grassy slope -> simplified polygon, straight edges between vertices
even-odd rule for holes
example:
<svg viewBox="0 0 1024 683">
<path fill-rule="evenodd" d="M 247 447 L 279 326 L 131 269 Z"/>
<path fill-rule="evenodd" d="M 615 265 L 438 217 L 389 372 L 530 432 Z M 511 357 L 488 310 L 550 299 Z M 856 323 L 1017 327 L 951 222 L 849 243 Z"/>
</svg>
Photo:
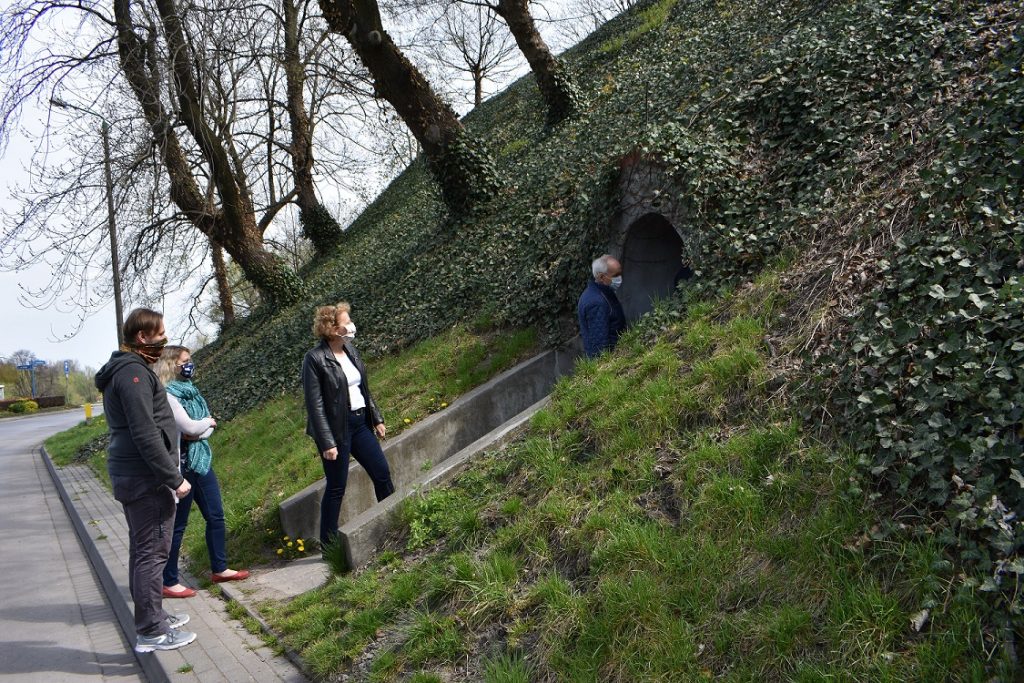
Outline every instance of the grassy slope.
<svg viewBox="0 0 1024 683">
<path fill-rule="evenodd" d="M 666 316 L 627 336 L 615 356 L 580 364 L 578 374 L 558 385 L 551 406 L 536 416 L 527 438 L 478 462 L 450 488 L 430 493 L 406 505 L 404 530 L 373 566 L 358 574 L 334 578 L 325 586 L 285 605 L 266 606 L 272 622 L 320 675 L 354 674 L 356 680 L 677 680 L 979 680 L 986 657 L 977 639 L 979 615 L 970 600 L 955 599 L 918 635 L 909 626 L 927 592 L 950 578 L 939 547 L 928 542 L 892 538 L 876 545 L 867 532 L 873 521 L 864 497 L 847 492 L 853 459 L 808 437 L 797 411 L 771 378 L 776 371 L 762 340 L 774 331 L 786 299 L 773 272 L 740 295 L 692 306 L 683 317 Z"/>
</svg>

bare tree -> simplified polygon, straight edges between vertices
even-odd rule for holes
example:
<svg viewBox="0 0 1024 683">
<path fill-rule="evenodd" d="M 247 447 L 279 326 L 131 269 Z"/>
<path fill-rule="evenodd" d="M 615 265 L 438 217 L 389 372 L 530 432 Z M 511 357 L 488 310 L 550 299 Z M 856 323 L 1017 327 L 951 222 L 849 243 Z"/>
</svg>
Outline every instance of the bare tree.
<svg viewBox="0 0 1024 683">
<path fill-rule="evenodd" d="M 394 0 L 396 9 L 407 7 L 423 10 L 433 6 L 459 4 L 469 7 L 485 8 L 503 19 L 522 54 L 526 58 L 547 108 L 547 116 L 549 123 L 555 124 L 576 114 L 582 106 L 581 97 L 568 70 L 562 62 L 556 58 L 539 32 L 535 21 L 529 9 L 529 0 Z"/>
<path fill-rule="evenodd" d="M 465 130 L 453 111 L 436 93 L 416 67 L 408 60 L 383 27 L 377 0 L 318 0 L 331 31 L 344 35 L 372 76 L 376 92 L 391 104 L 421 145 L 430 167 L 441 188 L 443 197 L 450 208 L 456 212 L 471 208 L 494 195 L 497 189 L 497 178 L 490 155 Z"/>
<path fill-rule="evenodd" d="M 512 72 L 518 65 L 515 59 L 519 53 L 510 35 L 494 13 L 480 6 L 465 6 L 458 4 L 447 4 L 442 7 L 442 15 L 430 25 L 436 36 L 430 43 L 429 52 L 434 61 L 450 71 L 465 74 L 473 84 L 472 102 L 475 107 L 483 102 L 485 82 L 498 80 Z"/>
</svg>

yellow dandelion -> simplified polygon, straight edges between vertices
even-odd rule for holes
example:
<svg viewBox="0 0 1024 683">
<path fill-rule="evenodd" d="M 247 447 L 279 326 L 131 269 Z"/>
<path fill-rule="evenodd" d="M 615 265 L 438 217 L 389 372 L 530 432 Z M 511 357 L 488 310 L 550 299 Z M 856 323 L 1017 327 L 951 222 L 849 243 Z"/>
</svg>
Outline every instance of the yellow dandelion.
<svg viewBox="0 0 1024 683">
<path fill-rule="evenodd" d="M 290 540 L 289 536 L 284 536 L 282 540 L 286 542 Z"/>
<path fill-rule="evenodd" d="M 302 538 L 298 538 L 297 540 L 296 538 L 296 542 L 301 545 L 302 543 L 303 545 L 304 541 Z"/>
<path fill-rule="evenodd" d="M 442 402 L 440 405 L 441 408 L 446 408 L 448 405 L 448 403 L 446 402 Z"/>
<path fill-rule="evenodd" d="M 278 555 L 283 555 L 284 551 L 282 548 L 280 548 L 276 551 Z"/>
<path fill-rule="evenodd" d="M 287 547 L 293 547 L 293 542 L 289 541 L 287 544 Z"/>
<path fill-rule="evenodd" d="M 411 424 L 412 420 L 409 418 L 405 418 L 404 421 L 405 424 Z"/>
</svg>

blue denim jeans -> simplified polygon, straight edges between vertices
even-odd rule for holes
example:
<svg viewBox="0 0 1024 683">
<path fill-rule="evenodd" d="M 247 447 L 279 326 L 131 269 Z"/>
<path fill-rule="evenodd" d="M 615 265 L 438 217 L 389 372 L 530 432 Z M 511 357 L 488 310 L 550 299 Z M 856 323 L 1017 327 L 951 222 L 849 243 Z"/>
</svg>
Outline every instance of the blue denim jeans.
<svg viewBox="0 0 1024 683">
<path fill-rule="evenodd" d="M 365 469 L 374 485 L 376 498 L 379 502 L 394 492 L 389 467 L 375 433 L 369 428 L 364 412 L 350 413 L 348 428 L 348 443 L 338 443 L 338 459 L 332 460 L 321 459 L 326 479 L 326 486 L 321 503 L 320 536 L 321 547 L 325 546 L 337 535 L 340 510 L 347 483 L 350 454 Z"/>
<path fill-rule="evenodd" d="M 169 556 L 163 571 L 163 586 L 173 586 L 179 582 L 178 569 L 179 552 L 183 536 L 188 523 L 193 499 L 197 505 L 206 523 L 205 535 L 212 573 L 218 573 L 228 569 L 225 544 L 226 530 L 223 506 L 218 480 L 212 467 L 207 473 L 201 476 L 186 468 L 183 474 L 192 486 L 190 493 L 178 501 Z"/>
</svg>

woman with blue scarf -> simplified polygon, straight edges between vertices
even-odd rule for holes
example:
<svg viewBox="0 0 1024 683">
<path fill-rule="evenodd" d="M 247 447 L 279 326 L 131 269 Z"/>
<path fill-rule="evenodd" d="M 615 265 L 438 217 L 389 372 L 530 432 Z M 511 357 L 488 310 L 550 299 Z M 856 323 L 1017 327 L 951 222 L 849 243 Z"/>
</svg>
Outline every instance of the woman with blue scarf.
<svg viewBox="0 0 1024 683">
<path fill-rule="evenodd" d="M 188 522 L 191 506 L 194 499 L 206 522 L 205 536 L 212 571 L 211 578 L 214 582 L 242 580 L 250 576 L 247 570 L 231 570 L 227 565 L 225 541 L 226 528 L 219 484 L 212 467 L 212 452 L 207 440 L 216 426 L 205 400 L 192 382 L 195 372 L 189 349 L 181 346 L 166 346 L 154 369 L 157 375 L 166 388 L 168 401 L 174 414 L 178 437 L 173 447 L 178 448 L 182 473 L 192 486 L 190 493 L 178 501 L 169 558 L 163 572 L 163 597 L 168 598 L 184 598 L 194 596 L 197 591 L 180 583 L 178 576 L 178 558 L 183 535 Z"/>
</svg>

